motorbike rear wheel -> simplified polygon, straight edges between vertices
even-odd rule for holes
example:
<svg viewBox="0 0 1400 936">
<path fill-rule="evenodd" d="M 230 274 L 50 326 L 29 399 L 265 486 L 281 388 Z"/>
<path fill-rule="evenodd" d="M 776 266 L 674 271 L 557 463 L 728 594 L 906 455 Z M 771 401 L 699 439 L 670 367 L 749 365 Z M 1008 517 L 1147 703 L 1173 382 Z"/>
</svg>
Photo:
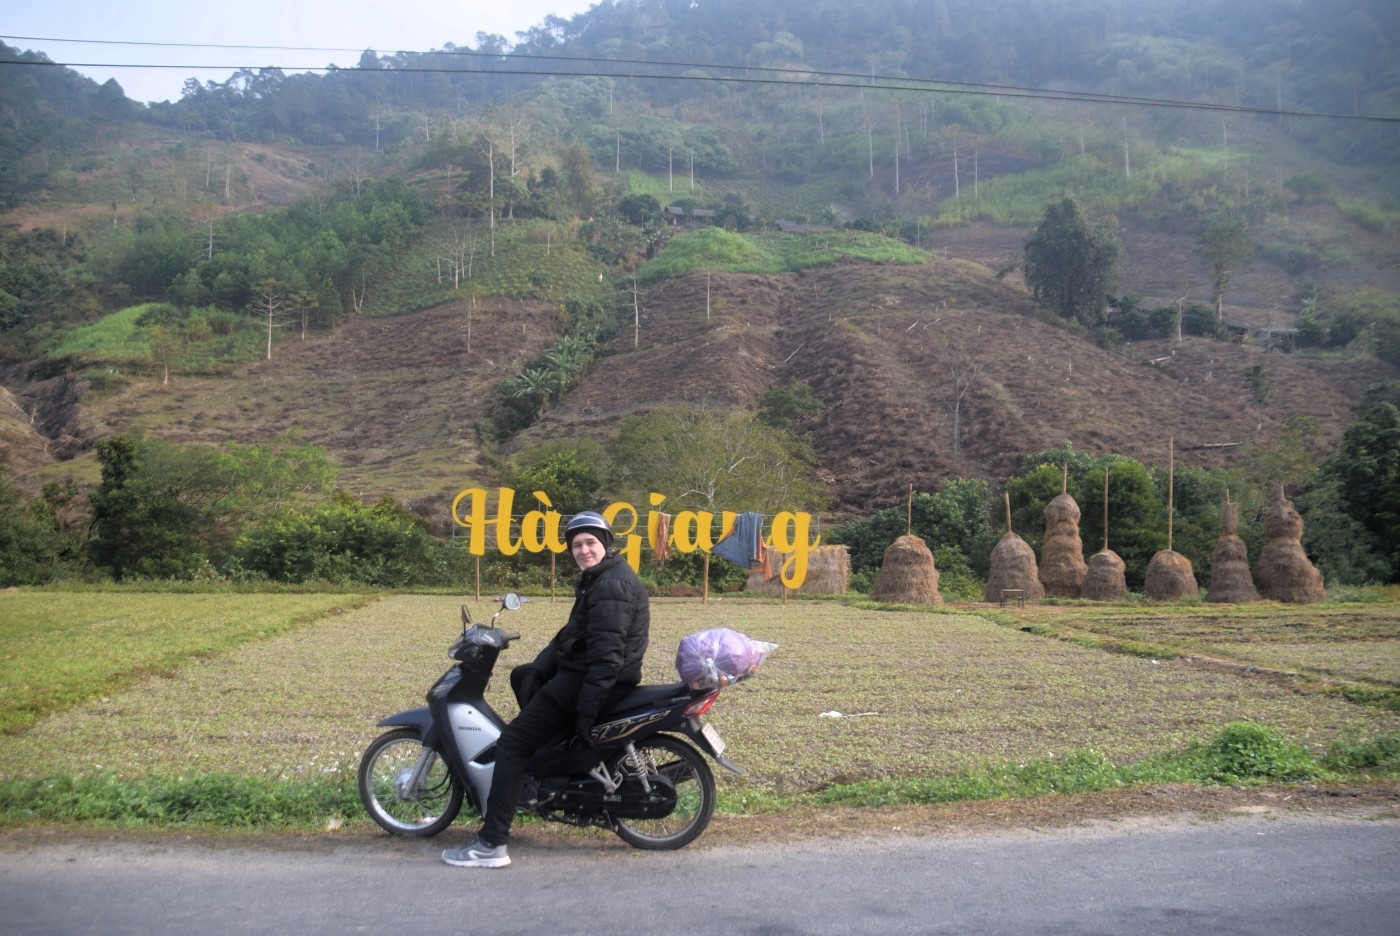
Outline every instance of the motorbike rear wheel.
<svg viewBox="0 0 1400 936">
<path fill-rule="evenodd" d="M 704 831 L 713 813 L 716 795 L 713 773 L 703 755 L 692 746 L 679 738 L 658 734 L 636 743 L 635 748 L 648 773 L 666 777 L 674 786 L 677 799 L 675 810 L 667 816 L 656 819 L 619 818 L 614 820 L 614 831 L 624 841 L 636 848 L 646 850 L 672 850 L 681 848 L 693 841 Z M 624 753 L 608 766 L 630 773 Z"/>
<path fill-rule="evenodd" d="M 409 789 L 408 784 L 424 750 L 417 732 L 406 727 L 386 732 L 369 745 L 362 758 L 358 773 L 358 787 L 361 800 L 371 818 L 391 834 L 419 837 L 431 837 L 448 828 L 458 815 L 463 801 L 463 788 L 437 752 L 430 752 L 430 761 L 420 783 L 415 789 Z"/>
</svg>

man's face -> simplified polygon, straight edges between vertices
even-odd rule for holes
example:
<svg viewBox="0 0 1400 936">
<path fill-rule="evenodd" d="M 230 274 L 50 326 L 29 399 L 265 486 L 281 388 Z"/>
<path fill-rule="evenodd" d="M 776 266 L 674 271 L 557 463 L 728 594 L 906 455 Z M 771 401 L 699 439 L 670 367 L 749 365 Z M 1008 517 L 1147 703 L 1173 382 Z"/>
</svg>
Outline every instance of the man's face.
<svg viewBox="0 0 1400 936">
<path fill-rule="evenodd" d="M 606 550 L 602 542 L 591 533 L 585 531 L 574 535 L 570 545 L 570 550 L 573 557 L 580 569 L 586 570 L 596 565 L 606 557 Z"/>
</svg>

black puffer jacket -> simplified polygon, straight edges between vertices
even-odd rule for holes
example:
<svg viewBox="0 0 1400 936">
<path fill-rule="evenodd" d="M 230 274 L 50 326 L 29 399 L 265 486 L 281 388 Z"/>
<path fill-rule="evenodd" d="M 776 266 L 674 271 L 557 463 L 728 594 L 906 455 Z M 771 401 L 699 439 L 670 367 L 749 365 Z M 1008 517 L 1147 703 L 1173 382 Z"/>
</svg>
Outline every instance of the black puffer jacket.
<svg viewBox="0 0 1400 936">
<path fill-rule="evenodd" d="M 568 620 L 531 665 L 547 681 L 557 670 L 581 673 L 584 677 L 576 708 L 579 718 L 595 718 L 617 687 L 631 688 L 640 682 L 642 661 L 649 639 L 649 597 L 644 585 L 621 556 L 610 556 L 582 574 L 575 590 L 576 598 Z"/>
</svg>

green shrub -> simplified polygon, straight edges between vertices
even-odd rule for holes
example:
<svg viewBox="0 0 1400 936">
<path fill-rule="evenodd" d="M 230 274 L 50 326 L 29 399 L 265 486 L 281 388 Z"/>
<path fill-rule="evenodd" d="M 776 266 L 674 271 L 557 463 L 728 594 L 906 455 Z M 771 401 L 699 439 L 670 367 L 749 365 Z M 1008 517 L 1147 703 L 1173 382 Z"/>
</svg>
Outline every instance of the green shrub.
<svg viewBox="0 0 1400 936">
<path fill-rule="evenodd" d="M 1333 743 L 1322 763 L 1330 770 L 1392 776 L 1400 775 L 1400 734 L 1388 734 L 1367 742 Z"/>
<path fill-rule="evenodd" d="M 1188 752 L 1187 760 L 1196 762 L 1200 778 L 1210 782 L 1225 783 L 1302 780 L 1315 778 L 1323 773 L 1322 767 L 1307 752 L 1291 743 L 1276 729 L 1247 722 L 1236 722 L 1228 725 L 1208 742 L 1196 745 Z"/>
<path fill-rule="evenodd" d="M 333 502 L 319 505 L 284 518 L 266 521 L 242 536 L 236 546 L 236 567 L 242 576 L 294 583 L 319 581 L 387 586 L 449 584 L 448 548 L 433 538 L 416 519 L 389 498 L 369 507 L 342 493 Z"/>
</svg>

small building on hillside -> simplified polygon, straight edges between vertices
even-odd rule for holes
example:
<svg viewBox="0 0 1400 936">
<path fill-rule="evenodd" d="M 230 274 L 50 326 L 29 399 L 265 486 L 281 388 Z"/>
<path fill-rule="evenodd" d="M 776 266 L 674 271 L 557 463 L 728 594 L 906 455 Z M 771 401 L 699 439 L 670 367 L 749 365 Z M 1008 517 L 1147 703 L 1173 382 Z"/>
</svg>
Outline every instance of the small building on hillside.
<svg viewBox="0 0 1400 936">
<path fill-rule="evenodd" d="M 709 209 L 693 208 L 672 204 L 665 207 L 665 215 L 668 221 L 672 226 L 691 227 L 707 226 L 712 225 L 716 212 Z"/>
</svg>

